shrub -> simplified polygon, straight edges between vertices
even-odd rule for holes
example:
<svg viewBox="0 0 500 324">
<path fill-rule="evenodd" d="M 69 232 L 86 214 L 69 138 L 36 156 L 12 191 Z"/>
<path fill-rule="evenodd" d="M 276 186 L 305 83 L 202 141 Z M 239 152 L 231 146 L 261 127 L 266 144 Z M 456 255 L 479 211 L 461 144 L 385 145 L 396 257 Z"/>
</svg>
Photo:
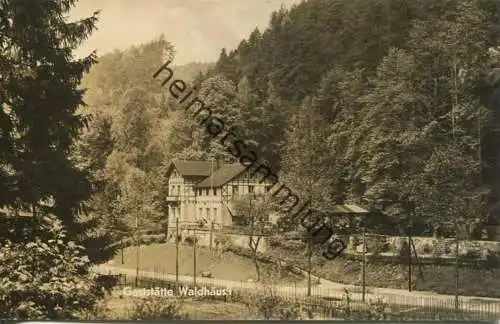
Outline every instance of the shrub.
<svg viewBox="0 0 500 324">
<path fill-rule="evenodd" d="M 149 235 L 144 238 L 149 238 L 150 242 L 153 243 L 164 243 L 166 240 L 166 235 L 164 234 L 157 234 L 153 235 Z"/>
<path fill-rule="evenodd" d="M 354 303 L 351 298 L 350 292 L 345 288 L 345 293 L 343 298 L 343 302 L 337 306 L 337 309 L 335 310 L 336 316 L 341 317 L 348 320 L 381 320 L 386 319 L 390 315 L 391 311 L 388 305 L 385 301 L 381 299 L 373 300 L 369 300 L 365 303 L 360 302 Z"/>
<path fill-rule="evenodd" d="M 125 238 L 120 242 L 122 247 L 125 248 L 126 248 L 132 245 L 133 241 L 131 238 Z"/>
<path fill-rule="evenodd" d="M 107 320 L 111 320 L 115 319 L 112 315 L 113 313 L 110 308 L 105 305 L 105 303 L 97 303 L 93 308 L 83 312 L 81 318 L 83 320 L 100 321 Z"/>
<path fill-rule="evenodd" d="M 300 239 L 304 237 L 304 234 L 302 232 L 296 231 L 292 231 L 284 233 L 282 237 L 283 239 L 294 240 Z"/>
<path fill-rule="evenodd" d="M 351 236 L 350 244 L 351 243 L 353 248 L 355 248 L 359 245 L 362 244 L 362 238 L 358 235 L 355 235 Z"/>
<path fill-rule="evenodd" d="M 97 275 L 96 280 L 96 281 L 107 293 L 111 293 L 112 289 L 116 286 L 117 286 L 121 279 L 120 275 Z"/>
<path fill-rule="evenodd" d="M 431 248 L 432 257 L 437 258 L 441 257 L 444 252 L 444 247 L 443 243 L 436 239 L 437 240 L 433 240 Z"/>
<path fill-rule="evenodd" d="M 214 240 L 214 243 L 216 247 L 221 249 L 223 250 L 227 248 L 227 247 L 231 245 L 231 241 L 228 235 L 222 234 L 217 234 Z"/>
<path fill-rule="evenodd" d="M 267 242 L 270 247 L 279 247 L 281 244 L 281 240 L 283 240 L 284 239 L 280 237 L 275 235 L 276 236 L 272 236 L 268 237 Z"/>
<path fill-rule="evenodd" d="M 89 260 L 83 253 L 83 248 L 66 239 L 66 234 L 62 223 L 53 216 L 47 216 L 36 220 L 34 224 L 38 230 L 39 235 L 35 236 L 30 242 L 19 242 L 15 244 L 7 240 L 3 241 L 0 238 L 0 259 L 2 263 L 0 270 L 0 295 L 2 299 L 0 306 L 0 317 L 12 319 L 53 319 L 57 318 L 72 319 L 79 319 L 95 308 L 96 304 L 104 295 L 104 291 L 97 282 L 96 276 L 91 273 Z"/>
<path fill-rule="evenodd" d="M 158 235 L 158 238 L 156 243 L 163 244 L 161 243 L 166 243 L 167 241 L 167 236 L 165 234 L 162 234 Z"/>
<path fill-rule="evenodd" d="M 305 319 L 304 316 L 304 312 L 303 308 L 299 303 L 295 303 L 287 304 L 283 303 L 281 307 L 278 308 L 278 312 L 277 316 L 279 320 L 298 320 Z"/>
<path fill-rule="evenodd" d="M 366 303 L 362 304 L 355 308 L 351 309 L 350 315 L 349 319 L 354 320 L 384 320 L 388 318 L 391 312 L 390 308 L 386 302 L 379 298 L 375 300 L 370 300 Z"/>
<path fill-rule="evenodd" d="M 244 292 L 237 290 L 233 290 L 231 295 L 229 297 L 230 301 L 234 303 L 241 303 L 245 304 L 245 300 L 246 302 L 248 300 L 248 296 Z"/>
<path fill-rule="evenodd" d="M 451 254 L 452 252 L 452 250 L 450 244 L 447 242 L 446 241 L 444 248 L 444 253 L 447 254 Z"/>
<path fill-rule="evenodd" d="M 488 267 L 493 268 L 498 268 L 500 264 L 500 252 L 496 252 L 494 251 L 488 250 L 486 254 L 486 263 Z"/>
<path fill-rule="evenodd" d="M 145 298 L 138 301 L 134 304 L 131 315 L 130 314 L 130 319 L 135 320 L 181 320 L 188 319 L 187 314 L 182 312 L 182 304 L 179 299 L 170 299 L 150 297 L 149 298 Z"/>
<path fill-rule="evenodd" d="M 405 260 L 409 258 L 410 254 L 411 251 L 409 249 L 410 247 L 407 241 L 405 240 L 404 239 L 401 243 L 400 250 L 399 248 L 399 253 L 398 253 L 400 258 Z"/>
<path fill-rule="evenodd" d="M 295 251 L 304 249 L 308 246 L 307 245 L 305 242 L 298 240 L 284 240 L 281 242 L 281 246 L 285 249 Z"/>
<path fill-rule="evenodd" d="M 184 240 L 185 243 L 191 246 L 198 242 L 198 238 L 192 235 L 188 235 L 190 236 L 187 236 Z"/>
<path fill-rule="evenodd" d="M 374 255 L 379 255 L 377 254 L 384 253 L 390 251 L 390 245 L 387 241 L 385 237 L 378 237 L 374 239 L 371 245 L 372 250 Z"/>
<path fill-rule="evenodd" d="M 253 313 L 266 320 L 272 319 L 291 320 L 295 319 L 297 320 L 304 319 L 302 307 L 297 303 L 290 302 L 277 295 L 276 291 L 271 287 L 265 286 L 255 292 L 243 298 L 242 302 L 247 305 Z"/>
<path fill-rule="evenodd" d="M 321 267 L 325 265 L 327 262 L 328 261 L 324 256 L 320 255 L 315 255 L 313 254 L 312 258 L 312 262 L 313 264 Z"/>
<path fill-rule="evenodd" d="M 474 250 L 469 250 L 464 254 L 466 255 L 461 256 L 460 259 L 467 260 L 476 260 L 481 258 L 481 254 L 480 251 Z"/>
</svg>

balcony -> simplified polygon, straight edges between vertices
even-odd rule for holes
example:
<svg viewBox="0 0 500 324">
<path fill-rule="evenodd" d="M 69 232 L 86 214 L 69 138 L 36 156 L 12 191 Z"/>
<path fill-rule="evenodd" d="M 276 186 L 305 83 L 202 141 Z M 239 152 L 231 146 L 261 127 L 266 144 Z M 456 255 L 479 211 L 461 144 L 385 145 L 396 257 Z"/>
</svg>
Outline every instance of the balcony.
<svg viewBox="0 0 500 324">
<path fill-rule="evenodd" d="M 166 197 L 166 201 L 169 202 L 179 201 L 181 200 L 181 196 L 179 195 L 170 195 Z"/>
</svg>

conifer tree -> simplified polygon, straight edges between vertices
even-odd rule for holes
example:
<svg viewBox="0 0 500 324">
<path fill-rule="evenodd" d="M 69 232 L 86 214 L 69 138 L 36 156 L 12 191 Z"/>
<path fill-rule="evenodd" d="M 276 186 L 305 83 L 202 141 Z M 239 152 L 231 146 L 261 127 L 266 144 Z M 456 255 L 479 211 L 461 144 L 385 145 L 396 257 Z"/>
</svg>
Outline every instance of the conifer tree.
<svg viewBox="0 0 500 324">
<path fill-rule="evenodd" d="M 104 236 L 97 238 L 90 234 L 96 226 L 94 218 L 80 217 L 86 213 L 85 202 L 90 198 L 91 190 L 88 172 L 75 164 L 74 144 L 88 120 L 76 110 L 80 105 L 84 105 L 82 97 L 84 91 L 77 88 L 82 76 L 96 60 L 94 53 L 82 59 L 75 59 L 71 53 L 94 31 L 97 20 L 97 11 L 93 16 L 77 21 L 69 22 L 64 18 L 75 4 L 76 0 L 45 1 L 8 0 L 0 2 L 0 35 L 2 45 L 0 49 L 0 100 L 2 108 L 0 112 L 0 172 L 2 176 L 0 183 L 0 206 L 5 206 L 53 213 L 61 220 L 68 233 L 69 238 L 84 244 L 92 261 L 109 258 L 110 254 L 103 250 L 108 241 Z M 50 207 L 40 207 L 41 202 L 49 202 Z M 92 242 L 101 244 L 96 251 L 92 249 L 97 247 Z"/>
</svg>

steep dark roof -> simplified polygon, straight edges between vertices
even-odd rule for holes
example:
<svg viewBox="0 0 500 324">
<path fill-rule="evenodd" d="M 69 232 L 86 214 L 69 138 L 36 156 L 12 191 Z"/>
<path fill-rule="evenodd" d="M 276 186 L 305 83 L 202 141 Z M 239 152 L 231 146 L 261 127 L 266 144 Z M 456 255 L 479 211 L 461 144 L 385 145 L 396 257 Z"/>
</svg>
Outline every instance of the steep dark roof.
<svg viewBox="0 0 500 324">
<path fill-rule="evenodd" d="M 201 182 L 194 186 L 197 188 L 219 187 L 230 181 L 236 177 L 243 172 L 246 168 L 239 163 L 235 163 L 231 164 L 225 164 L 219 169 L 214 172 L 213 175 L 205 179 Z"/>
<path fill-rule="evenodd" d="M 168 169 L 167 174 L 169 174 L 174 166 L 179 172 L 183 176 L 203 176 L 207 177 L 211 175 L 212 162 L 208 161 L 200 161 L 178 160 L 174 160 Z M 213 162 L 213 167 L 215 171 L 216 166 L 216 162 Z"/>
</svg>

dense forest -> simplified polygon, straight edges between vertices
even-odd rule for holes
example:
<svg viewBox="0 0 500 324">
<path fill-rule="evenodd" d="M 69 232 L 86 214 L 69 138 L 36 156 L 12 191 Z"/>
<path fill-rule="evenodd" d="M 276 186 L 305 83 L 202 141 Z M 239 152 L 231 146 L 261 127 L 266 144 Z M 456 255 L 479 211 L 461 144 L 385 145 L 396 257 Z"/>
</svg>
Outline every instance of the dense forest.
<svg viewBox="0 0 500 324">
<path fill-rule="evenodd" d="M 162 62 L 173 58 L 175 54 L 174 47 L 161 36 L 156 40 L 122 51 L 117 51 L 103 55 L 82 80 L 81 88 L 87 89 L 84 99 L 87 106 L 80 109 L 92 120 L 77 147 L 76 154 L 82 167 L 90 171 L 90 177 L 94 187 L 92 196 L 88 202 L 92 215 L 102 223 L 102 230 L 110 234 L 114 240 L 126 235 L 137 224 L 143 230 L 159 230 L 166 225 L 164 199 L 166 193 L 164 171 L 171 159 L 177 157 L 178 153 L 187 142 L 186 135 L 175 131 L 176 126 L 183 122 L 164 89 L 159 86 L 151 76 Z M 188 81 L 198 78 L 215 64 L 207 63 L 190 63 L 185 65 L 175 67 L 176 76 Z"/>
<path fill-rule="evenodd" d="M 333 204 L 344 201 L 379 210 L 405 226 L 411 225 L 416 235 L 453 235 L 457 224 L 465 236 L 479 238 L 485 230 L 497 224 L 500 211 L 500 139 L 498 135 L 500 94 L 500 54 L 498 46 L 500 31 L 500 6 L 495 0 L 421 0 L 409 2 L 400 0 L 353 1 L 309 0 L 288 9 L 284 8 L 272 14 L 268 28 L 263 31 L 255 30 L 233 50 L 222 49 L 215 66 L 195 64 L 186 69 L 175 69 L 177 78 L 192 80 L 199 88 L 199 96 L 229 124 L 236 126 L 261 158 L 280 172 L 280 178 L 302 196 L 311 196 L 316 209 L 327 209 Z M 163 37 L 148 44 L 103 56 L 97 66 L 86 76 L 83 85 L 88 88 L 86 103 L 98 109 L 82 149 L 94 177 L 102 188 L 93 198 L 93 208 L 103 215 L 113 215 L 114 226 L 127 228 L 125 220 L 139 213 L 144 226 L 160 226 L 164 213 L 161 198 L 164 194 L 162 173 L 166 164 L 173 158 L 206 158 L 210 156 L 231 161 L 231 155 L 213 141 L 190 116 L 184 113 L 151 76 L 166 58 L 176 58 L 173 46 Z"/>
</svg>

